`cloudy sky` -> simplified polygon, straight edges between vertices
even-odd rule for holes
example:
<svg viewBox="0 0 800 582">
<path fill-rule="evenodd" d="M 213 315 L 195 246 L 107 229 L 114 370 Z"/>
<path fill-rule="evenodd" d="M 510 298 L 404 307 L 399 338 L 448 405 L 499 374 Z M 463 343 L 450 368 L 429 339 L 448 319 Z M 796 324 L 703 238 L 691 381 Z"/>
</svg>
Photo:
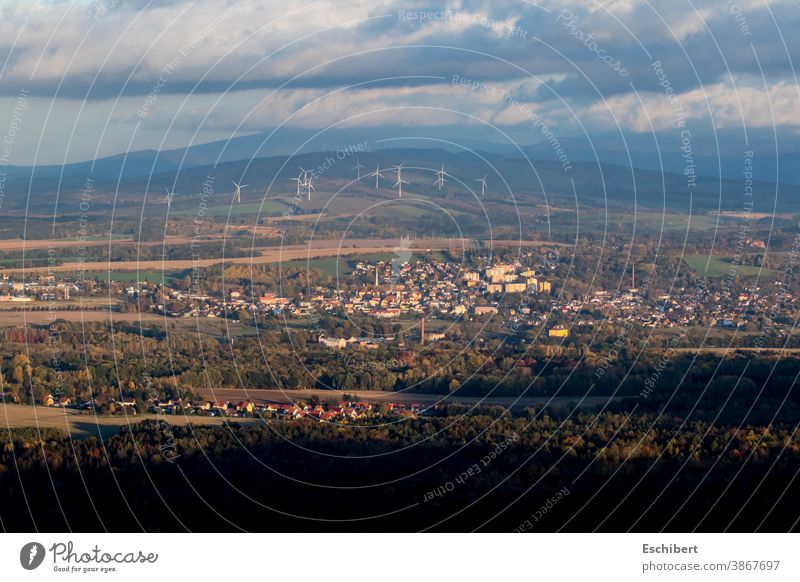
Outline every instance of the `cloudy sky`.
<svg viewBox="0 0 800 582">
<path fill-rule="evenodd" d="M 697 139 L 713 136 L 715 130 L 740 133 L 797 135 L 800 91 L 794 65 L 800 63 L 799 0 L 528 0 L 423 2 L 404 0 L 252 0 L 132 0 L 60 1 L 0 0 L 0 133 L 12 138 L 5 154 L 11 164 L 60 163 L 144 148 L 173 148 L 283 127 L 322 130 L 332 127 L 364 128 L 373 134 L 382 127 L 407 128 L 409 136 L 423 128 L 455 141 L 462 137 L 534 143 L 543 139 L 537 120 L 562 137 L 609 132 L 672 134 L 688 128 Z"/>
</svg>

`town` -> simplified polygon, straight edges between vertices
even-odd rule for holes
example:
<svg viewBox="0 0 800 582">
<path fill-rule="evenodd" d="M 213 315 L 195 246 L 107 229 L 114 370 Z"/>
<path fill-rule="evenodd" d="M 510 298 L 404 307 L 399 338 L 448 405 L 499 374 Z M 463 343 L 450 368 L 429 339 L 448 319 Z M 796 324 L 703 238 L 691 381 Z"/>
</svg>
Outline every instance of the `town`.
<svg viewBox="0 0 800 582">
<path fill-rule="evenodd" d="M 637 286 L 634 265 L 629 285 L 611 289 L 595 289 L 581 296 L 568 299 L 556 264 L 536 260 L 531 252 L 522 258 L 503 262 L 482 256 L 473 261 L 485 266 L 470 266 L 450 260 L 398 258 L 372 261 L 351 259 L 352 270 L 338 278 L 335 286 L 314 285 L 309 291 L 285 296 L 275 291 L 265 291 L 249 297 L 246 289 L 230 289 L 224 295 L 201 291 L 199 284 L 174 283 L 79 280 L 42 275 L 38 280 L 18 281 L 13 274 L 0 275 L 0 302 L 16 310 L 48 310 L 54 313 L 76 309 L 75 298 L 94 296 L 113 297 L 119 301 L 115 309 L 150 312 L 169 318 L 224 318 L 236 322 L 256 317 L 307 320 L 324 315 L 368 318 L 392 322 L 430 320 L 470 321 L 487 317 L 513 330 L 545 326 L 549 337 L 562 338 L 568 336 L 572 327 L 586 328 L 605 323 L 634 323 L 643 327 L 664 328 L 707 326 L 730 329 L 752 328 L 764 322 L 764 314 L 788 312 L 798 300 L 779 280 L 767 291 L 758 285 L 736 284 L 725 281 L 715 286 L 701 282 L 691 289 L 683 287 L 655 292 L 649 279 Z M 373 338 L 341 338 L 320 334 L 317 339 L 328 347 L 339 349 L 351 346 L 375 348 L 380 340 Z M 435 341 L 444 337 L 442 333 L 421 331 L 420 341 Z M 80 310 L 106 308 L 86 303 L 81 303 Z M 773 326 L 781 333 L 780 321 L 772 321 Z"/>
</svg>

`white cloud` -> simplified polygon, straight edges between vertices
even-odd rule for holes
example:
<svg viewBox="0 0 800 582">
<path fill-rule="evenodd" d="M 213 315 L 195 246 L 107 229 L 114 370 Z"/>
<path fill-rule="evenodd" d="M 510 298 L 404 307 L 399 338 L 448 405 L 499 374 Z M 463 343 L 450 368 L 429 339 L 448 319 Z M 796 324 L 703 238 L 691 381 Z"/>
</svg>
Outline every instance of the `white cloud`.
<svg viewBox="0 0 800 582">
<path fill-rule="evenodd" d="M 736 86 L 736 90 L 728 83 L 717 83 L 679 94 L 672 102 L 665 94 L 640 94 L 642 104 L 634 94 L 617 95 L 592 104 L 583 111 L 587 121 L 596 126 L 614 127 L 608 112 L 613 114 L 623 128 L 639 132 L 651 131 L 651 126 L 657 131 L 675 128 L 678 117 L 675 110 L 680 110 L 682 117 L 687 120 L 710 120 L 713 116 L 714 126 L 720 129 L 733 127 L 768 128 L 775 126 L 800 126 L 800 119 L 796 113 L 800 94 L 797 87 L 781 80 L 765 88 L 749 85 Z"/>
<path fill-rule="evenodd" d="M 525 126 L 533 109 L 549 120 L 555 132 L 566 134 L 579 129 L 578 118 L 592 128 L 609 128 L 615 116 L 624 128 L 641 131 L 668 129 L 674 122 L 673 106 L 657 88 L 650 66 L 651 59 L 664 60 L 688 119 L 708 119 L 709 106 L 719 127 L 741 126 L 770 127 L 770 98 L 778 125 L 797 126 L 793 109 L 797 99 L 789 59 L 779 42 L 768 8 L 774 11 L 795 62 L 800 62 L 800 43 L 791 32 L 800 21 L 795 5 L 785 0 L 738 0 L 753 35 L 746 43 L 731 10 L 717 0 L 677 1 L 573 0 L 569 7 L 579 18 L 578 28 L 598 42 L 596 48 L 631 70 L 630 78 L 615 76 L 592 49 L 555 20 L 563 1 L 540 0 L 550 13 L 527 1 L 507 6 L 485 0 L 451 0 L 444 5 L 445 15 L 417 21 L 399 18 L 399 10 L 430 10 L 421 0 L 373 0 L 323 1 L 178 0 L 141 7 L 140 3 L 120 2 L 97 20 L 88 15 L 89 2 L 37 2 L 8 0 L 0 5 L 0 58 L 6 57 L 0 79 L 0 94 L 13 95 L 23 86 L 32 89 L 37 105 L 30 113 L 29 125 L 49 136 L 41 148 L 56 157 L 74 122 L 79 121 L 77 144 L 91 144 L 110 120 L 99 151 L 123 150 L 138 120 L 136 113 L 153 90 L 158 92 L 141 126 L 142 147 L 158 147 L 160 131 L 173 146 L 176 127 L 183 133 L 198 129 L 201 142 L 237 128 L 255 132 L 284 122 L 302 128 L 324 127 L 348 118 L 347 124 L 373 127 L 381 124 L 449 126 L 452 133 L 474 116 L 487 123 Z M 448 83 L 454 73 L 497 87 L 499 93 L 459 90 Z M 551 97 L 522 71 L 554 82 L 566 104 Z M 759 70 L 748 44 L 751 39 L 769 80 L 767 91 L 757 82 Z M 739 101 L 723 80 L 728 65 L 739 84 Z M 415 76 L 393 88 L 374 83 L 377 78 Z M 573 71 L 574 64 L 608 97 L 604 101 Z M 502 90 L 520 99 L 526 108 L 504 101 Z M 51 97 L 63 81 L 48 122 L 44 128 Z M 76 118 L 82 97 L 89 94 L 82 117 Z M 296 76 L 300 77 L 266 99 L 272 90 Z M 187 94 L 203 76 L 206 82 L 192 96 Z M 39 134 L 19 138 L 35 147 Z M 451 108 L 465 115 L 444 114 L 438 108 Z M 644 106 L 639 103 L 629 84 L 641 92 Z M 713 81 L 702 88 L 697 77 Z M 11 100 L 2 99 L 0 115 Z"/>
</svg>

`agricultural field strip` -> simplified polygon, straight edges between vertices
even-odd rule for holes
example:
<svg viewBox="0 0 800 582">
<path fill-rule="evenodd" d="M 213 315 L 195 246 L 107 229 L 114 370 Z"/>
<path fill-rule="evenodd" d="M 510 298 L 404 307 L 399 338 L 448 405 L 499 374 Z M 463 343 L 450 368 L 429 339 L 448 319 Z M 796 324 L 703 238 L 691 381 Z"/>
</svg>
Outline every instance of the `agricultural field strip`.
<svg viewBox="0 0 800 582">
<path fill-rule="evenodd" d="M 54 272 L 80 271 L 84 272 L 109 270 L 118 271 L 176 271 L 195 268 L 210 267 L 220 263 L 231 264 L 262 264 L 277 263 L 295 260 L 358 254 L 380 253 L 397 249 L 400 243 L 397 239 L 386 240 L 359 239 L 342 241 L 338 240 L 321 240 L 302 245 L 289 245 L 281 247 L 260 247 L 260 255 L 230 258 L 219 257 L 204 259 L 121 261 L 103 261 L 67 263 L 48 267 L 38 267 L 6 269 L 5 272 L 25 272 L 30 273 L 47 271 Z M 450 239 L 419 240 L 411 240 L 411 247 L 420 250 L 445 250 L 451 247 Z M 523 247 L 543 245 L 558 246 L 569 246 L 562 243 L 554 243 L 546 241 L 510 241 L 491 241 L 494 246 L 501 244 L 514 247 Z M 453 239 L 452 246 L 457 249 L 470 244 L 468 240 Z"/>
</svg>

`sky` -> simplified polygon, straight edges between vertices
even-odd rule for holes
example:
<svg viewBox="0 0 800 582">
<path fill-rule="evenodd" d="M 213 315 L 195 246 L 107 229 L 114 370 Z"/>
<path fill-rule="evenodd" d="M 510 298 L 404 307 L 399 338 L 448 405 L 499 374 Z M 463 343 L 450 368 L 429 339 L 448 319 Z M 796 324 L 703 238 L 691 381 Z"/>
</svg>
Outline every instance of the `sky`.
<svg viewBox="0 0 800 582">
<path fill-rule="evenodd" d="M 798 135 L 800 87 L 794 65 L 800 62 L 800 3 L 796 0 L 540 0 L 417 2 L 405 0 L 270 1 L 230 0 L 126 0 L 60 1 L 0 0 L 0 138 L 5 144 L 3 164 L 60 164 L 141 149 L 167 149 L 282 128 L 328 131 L 332 128 L 362 128 L 372 136 L 389 127 L 402 132 L 435 134 L 449 140 L 477 138 L 500 143 L 537 143 L 548 135 L 579 136 L 655 133 L 681 143 L 687 136 L 698 143 L 719 143 L 718 134 L 761 137 Z"/>
</svg>

